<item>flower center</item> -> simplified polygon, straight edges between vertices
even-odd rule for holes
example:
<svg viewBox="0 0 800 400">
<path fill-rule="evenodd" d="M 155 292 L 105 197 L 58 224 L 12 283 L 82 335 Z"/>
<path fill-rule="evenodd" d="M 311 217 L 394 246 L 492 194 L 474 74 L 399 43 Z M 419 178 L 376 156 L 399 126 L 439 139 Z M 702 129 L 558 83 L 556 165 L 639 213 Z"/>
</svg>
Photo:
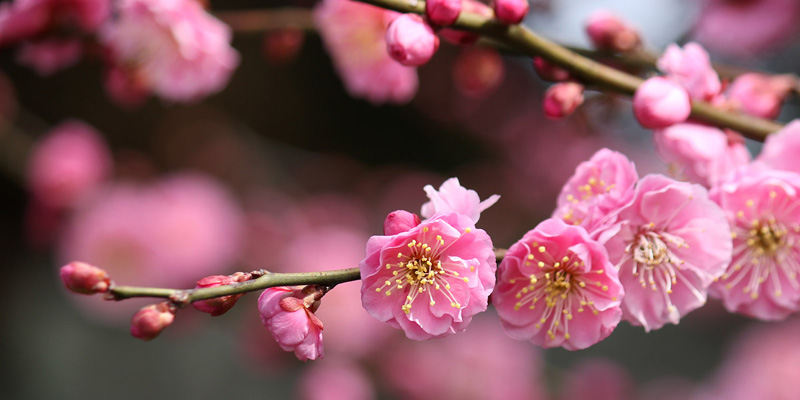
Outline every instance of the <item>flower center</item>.
<svg viewBox="0 0 800 400">
<path fill-rule="evenodd" d="M 747 245 L 754 249 L 758 253 L 762 253 L 769 256 L 773 256 L 780 248 L 784 247 L 786 241 L 787 229 L 781 224 L 777 223 L 773 217 L 765 221 L 753 220 L 752 227 L 748 232 L 748 238 L 746 241 Z"/>
<path fill-rule="evenodd" d="M 678 279 L 682 278 L 680 271 L 685 262 L 673 252 L 672 247 L 677 249 L 689 246 L 681 237 L 665 232 L 658 232 L 650 229 L 655 227 L 655 223 L 650 223 L 638 233 L 634 240 L 629 243 L 625 251 L 632 260 L 632 271 L 633 276 L 639 277 L 639 282 L 642 288 L 649 286 L 655 292 L 661 290 L 666 294 L 672 294 L 674 285 L 678 284 Z M 665 295 L 664 299 L 670 312 L 675 309 L 672 303 L 670 297 Z M 625 257 L 618 266 L 619 267 L 629 258 Z M 681 279 L 688 284 L 687 280 Z M 697 292 L 692 289 L 692 293 Z"/>
</svg>

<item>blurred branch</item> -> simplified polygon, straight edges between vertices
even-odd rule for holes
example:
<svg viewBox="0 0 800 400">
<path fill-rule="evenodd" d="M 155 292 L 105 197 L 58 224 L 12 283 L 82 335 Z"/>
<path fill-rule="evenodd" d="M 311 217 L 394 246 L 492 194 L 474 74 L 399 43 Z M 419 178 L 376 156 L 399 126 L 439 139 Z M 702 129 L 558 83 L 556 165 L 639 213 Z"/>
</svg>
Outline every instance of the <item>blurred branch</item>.
<svg viewBox="0 0 800 400">
<path fill-rule="evenodd" d="M 632 96 L 643 80 L 640 78 L 612 68 L 583 56 L 540 36 L 522 25 L 504 25 L 491 18 L 472 13 L 462 12 L 452 27 L 480 34 L 505 44 L 531 57 L 539 56 L 554 64 L 569 70 L 576 76 L 597 86 L 600 90 Z M 781 129 L 783 125 L 772 121 L 728 112 L 715 108 L 709 104 L 697 101 L 693 103 L 691 118 L 697 120 L 721 127 L 733 129 L 754 140 L 763 141 L 768 135 Z M 425 3 L 421 1 L 393 0 L 358 0 L 365 3 L 400 12 L 423 14 L 425 9 Z"/>
<path fill-rule="evenodd" d="M 215 16 L 230 26 L 235 32 L 259 32 L 289 28 L 296 28 L 308 31 L 315 31 L 311 10 L 307 8 L 286 7 L 284 8 L 262 9 L 253 10 L 219 11 L 214 13 Z"/>
</svg>

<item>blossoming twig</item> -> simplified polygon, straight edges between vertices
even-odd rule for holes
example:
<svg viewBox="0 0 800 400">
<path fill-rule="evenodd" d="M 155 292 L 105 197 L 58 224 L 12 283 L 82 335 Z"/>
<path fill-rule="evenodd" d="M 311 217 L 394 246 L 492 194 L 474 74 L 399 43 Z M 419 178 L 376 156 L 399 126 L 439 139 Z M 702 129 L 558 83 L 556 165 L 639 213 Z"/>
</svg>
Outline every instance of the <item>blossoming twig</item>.
<svg viewBox="0 0 800 400">
<path fill-rule="evenodd" d="M 607 66 L 582 56 L 538 35 L 522 25 L 504 25 L 491 18 L 468 12 L 462 12 L 452 27 L 477 33 L 506 44 L 530 56 L 540 56 L 552 63 L 567 69 L 577 76 L 596 85 L 598 89 L 631 96 L 643 81 L 642 79 Z M 715 108 L 709 104 L 697 101 L 692 104 L 692 118 L 718 126 L 732 129 L 740 132 L 747 137 L 756 140 L 763 141 L 767 135 L 781 129 L 783 125 L 770 121 L 739 114 L 734 114 Z M 401 12 L 422 14 L 425 10 L 425 2 L 398 0 L 358 0 L 365 3 Z"/>
</svg>

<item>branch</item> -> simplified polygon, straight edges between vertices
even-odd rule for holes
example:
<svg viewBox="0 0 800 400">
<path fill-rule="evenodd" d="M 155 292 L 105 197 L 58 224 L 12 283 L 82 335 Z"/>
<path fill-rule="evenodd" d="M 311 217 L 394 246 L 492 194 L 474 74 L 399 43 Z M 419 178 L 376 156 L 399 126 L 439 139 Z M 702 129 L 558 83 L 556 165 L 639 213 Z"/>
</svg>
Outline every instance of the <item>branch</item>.
<svg viewBox="0 0 800 400">
<path fill-rule="evenodd" d="M 643 80 L 637 77 L 607 66 L 583 56 L 540 36 L 522 25 L 504 25 L 491 18 L 472 13 L 462 12 L 452 27 L 480 34 L 505 44 L 531 57 L 539 56 L 556 65 L 563 67 L 585 81 L 593 83 L 603 90 L 625 95 L 632 96 Z M 736 114 L 717 109 L 705 102 L 695 101 L 692 106 L 691 118 L 721 127 L 733 129 L 754 140 L 763 141 L 767 135 L 781 129 L 783 125 L 775 122 L 740 114 Z M 424 14 L 425 6 L 424 1 L 392 0 L 357 0 L 368 4 L 405 13 Z"/>
</svg>

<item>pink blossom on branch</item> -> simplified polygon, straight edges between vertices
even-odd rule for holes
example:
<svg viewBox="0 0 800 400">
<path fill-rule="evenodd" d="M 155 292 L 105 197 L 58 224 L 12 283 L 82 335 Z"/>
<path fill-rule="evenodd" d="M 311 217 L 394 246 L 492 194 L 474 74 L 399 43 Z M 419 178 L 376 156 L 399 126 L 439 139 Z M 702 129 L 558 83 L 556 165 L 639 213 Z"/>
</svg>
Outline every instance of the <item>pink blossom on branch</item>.
<svg viewBox="0 0 800 400">
<path fill-rule="evenodd" d="M 106 292 L 112 284 L 108 273 L 104 270 L 89 264 L 82 262 L 74 261 L 60 268 L 60 277 L 65 286 L 70 290 L 77 293 L 86 294 L 92 294 Z"/>
<path fill-rule="evenodd" d="M 132 318 L 130 332 L 135 337 L 147 341 L 156 338 L 167 327 L 173 323 L 176 310 L 166 302 L 148 305 L 139 310 Z"/>
<path fill-rule="evenodd" d="M 505 24 L 519 24 L 526 16 L 529 10 L 529 0 L 493 0 L 492 3 L 495 15 L 498 21 Z"/>
<path fill-rule="evenodd" d="M 428 62 L 437 50 L 439 45 L 439 38 L 434 32 L 432 27 L 420 16 L 416 14 L 403 14 L 394 19 L 389 25 L 386 32 L 386 40 L 387 50 L 392 58 L 403 65 L 410 66 L 419 66 Z"/>
<path fill-rule="evenodd" d="M 426 2 L 426 15 L 431 23 L 438 26 L 447 26 L 453 24 L 461 12 L 463 0 L 430 0 Z"/>
<path fill-rule="evenodd" d="M 731 84 L 727 90 L 728 101 L 733 101 L 735 106 L 747 113 L 761 118 L 772 119 L 778 117 L 784 101 L 791 91 L 795 83 L 795 79 L 790 75 L 770 75 L 755 73 L 747 73 L 737 77 Z"/>
<path fill-rule="evenodd" d="M 474 222 L 469 216 L 452 212 L 441 212 L 408 231 L 390 236 L 373 236 L 368 240 L 366 258 L 359 264 L 362 280 L 361 298 L 363 307 L 375 318 L 403 330 L 408 337 L 415 340 L 422 340 L 449 335 L 465 329 L 475 314 L 485 311 L 488 305 L 488 297 L 494 287 L 496 263 L 491 240 L 484 230 L 474 228 Z"/>
<path fill-rule="evenodd" d="M 797 203 L 800 196 L 800 173 L 774 170 L 755 167 L 739 173 L 731 179 L 712 190 L 710 197 L 722 207 L 730 224 L 733 238 L 733 258 L 725 273 L 711 287 L 711 294 L 722 299 L 724 306 L 730 311 L 766 320 L 782 319 L 791 313 L 800 310 L 800 253 L 796 245 L 800 239 L 800 208 Z"/>
<path fill-rule="evenodd" d="M 193 302 L 192 306 L 199 311 L 207 313 L 213 316 L 218 316 L 223 314 L 232 308 L 243 294 L 224 296 Z M 196 289 L 216 287 L 246 281 L 250 278 L 250 274 L 238 272 L 230 276 L 216 275 L 208 276 L 201 279 L 197 282 Z"/>
<path fill-rule="evenodd" d="M 775 169 L 795 172 L 800 173 L 800 146 L 800 120 L 794 120 L 788 124 L 781 130 L 768 136 L 765 141 L 761 151 L 756 160 L 761 163 Z"/>
<path fill-rule="evenodd" d="M 430 185 L 425 185 L 424 190 L 430 200 L 422 205 L 421 215 L 426 218 L 432 218 L 435 214 L 447 212 L 455 212 L 467 216 L 476 224 L 480 218 L 480 213 L 492 206 L 499 200 L 500 196 L 496 194 L 489 197 L 488 199 L 481 201 L 476 191 L 462 187 L 457 177 L 453 177 L 446 180 L 440 187 L 438 191 Z"/>
<path fill-rule="evenodd" d="M 710 101 L 721 92 L 721 83 L 717 74 L 712 67 L 708 53 L 699 44 L 691 42 L 681 48 L 674 44 L 670 44 L 657 62 L 658 68 L 668 76 L 681 84 L 688 92 L 692 99 Z"/>
<path fill-rule="evenodd" d="M 119 16 L 105 27 L 100 39 L 109 49 L 112 68 L 122 68 L 143 86 L 164 99 L 175 101 L 194 101 L 219 91 L 226 85 L 233 71 L 239 63 L 238 53 L 230 46 L 231 34 L 230 28 L 206 12 L 198 1 L 192 0 L 122 0 L 119 5 Z"/>
<path fill-rule="evenodd" d="M 674 173 L 680 179 L 710 187 L 716 184 L 735 170 L 748 164 L 752 158 L 744 143 L 744 139 L 739 134 L 732 131 L 724 131 L 715 127 L 693 123 L 682 123 L 660 130 L 654 131 L 654 140 L 656 149 L 660 157 L 669 164 Z"/>
<path fill-rule="evenodd" d="M 666 323 L 677 324 L 682 316 L 705 304 L 707 291 L 712 282 L 721 276 L 730 262 L 732 247 L 727 219 L 720 208 L 708 198 L 707 191 L 700 186 L 676 181 L 661 175 L 648 175 L 638 182 L 634 201 L 619 214 L 621 226 L 618 232 L 605 243 L 611 262 L 618 268 L 620 280 L 626 293 L 622 301 L 623 318 L 633 324 L 642 326 L 648 331 L 661 328 Z"/>
<path fill-rule="evenodd" d="M 560 119 L 570 115 L 584 102 L 584 86 L 575 82 L 561 82 L 553 85 L 545 92 L 543 103 L 543 109 L 545 116 L 554 119 Z"/>
<path fill-rule="evenodd" d="M 651 129 L 661 129 L 685 121 L 691 113 L 691 102 L 688 92 L 678 83 L 666 77 L 653 77 L 642 83 L 636 91 L 633 98 L 633 109 L 635 117 L 643 127 Z"/>
<path fill-rule="evenodd" d="M 602 50 L 625 53 L 635 49 L 640 46 L 641 42 L 637 30 L 615 15 L 605 10 L 600 10 L 593 13 L 586 22 L 586 31 L 589 37 L 596 48 Z"/>
<path fill-rule="evenodd" d="M 257 301 L 262 321 L 266 329 L 270 331 L 277 342 L 286 351 L 293 351 L 299 360 L 303 361 L 323 358 L 324 353 L 322 332 L 323 328 L 323 323 L 314 313 L 319 306 L 319 300 L 324 294 L 324 290 L 311 286 L 306 287 L 275 287 L 264 290 Z"/>
<path fill-rule="evenodd" d="M 350 95 L 359 98 L 364 98 L 374 104 L 393 103 L 401 104 L 406 103 L 415 95 L 418 87 L 418 80 L 415 68 L 405 66 L 392 59 L 387 52 L 385 39 L 388 24 L 399 15 L 398 13 L 351 0 L 323 0 L 314 8 L 313 17 L 321 37 L 338 73 Z"/>
<path fill-rule="evenodd" d="M 545 348 L 560 347 L 570 350 L 584 349 L 604 339 L 614 330 L 622 315 L 620 304 L 624 291 L 619 281 L 616 268 L 609 261 L 606 249 L 599 243 L 591 239 L 583 227 L 568 225 L 561 220 L 552 218 L 544 221 L 527 233 L 509 249 L 499 267 L 498 283 L 492 301 L 499 314 L 506 332 L 515 339 L 526 340 Z"/>
</svg>

